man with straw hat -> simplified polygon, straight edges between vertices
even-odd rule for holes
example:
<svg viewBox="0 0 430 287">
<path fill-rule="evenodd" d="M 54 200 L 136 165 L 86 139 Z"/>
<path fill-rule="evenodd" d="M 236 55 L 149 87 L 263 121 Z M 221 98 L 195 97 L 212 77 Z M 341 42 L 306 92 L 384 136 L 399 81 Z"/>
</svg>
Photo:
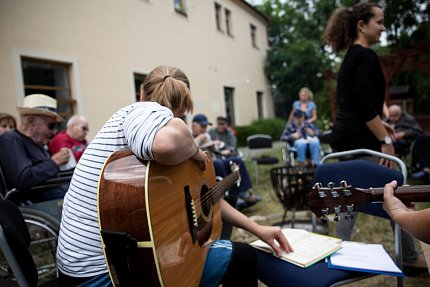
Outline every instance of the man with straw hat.
<svg viewBox="0 0 430 287">
<path fill-rule="evenodd" d="M 60 166 L 68 162 L 70 155 L 69 150 L 65 148 L 54 154 L 50 157 L 46 150 L 46 146 L 51 138 L 56 134 L 57 123 L 63 119 L 57 112 L 57 101 L 53 98 L 40 94 L 32 94 L 24 98 L 23 106 L 17 108 L 20 118 L 20 123 L 17 129 L 0 136 L 0 164 L 6 179 L 7 183 L 10 188 L 14 187 L 22 191 L 28 190 L 32 187 L 42 184 L 48 179 L 57 177 Z M 21 192 L 19 200 L 35 202 L 61 198 L 64 196 L 65 191 L 57 189 L 32 192 Z"/>
</svg>

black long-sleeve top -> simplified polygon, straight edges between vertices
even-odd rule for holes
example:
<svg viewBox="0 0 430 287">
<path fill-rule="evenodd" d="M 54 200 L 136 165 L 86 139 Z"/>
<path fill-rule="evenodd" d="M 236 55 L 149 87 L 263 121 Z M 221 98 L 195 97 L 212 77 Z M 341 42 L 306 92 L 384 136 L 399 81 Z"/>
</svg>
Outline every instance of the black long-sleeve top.
<svg viewBox="0 0 430 287">
<path fill-rule="evenodd" d="M 382 116 L 384 97 L 385 99 L 385 79 L 377 55 L 373 50 L 357 45 L 352 45 L 347 51 L 339 72 L 337 87 L 339 109 L 329 142 L 334 149 L 338 151 L 342 151 L 360 148 L 365 148 L 380 151 L 380 143 L 367 126 L 366 123 L 376 117 L 377 115 Z"/>
</svg>

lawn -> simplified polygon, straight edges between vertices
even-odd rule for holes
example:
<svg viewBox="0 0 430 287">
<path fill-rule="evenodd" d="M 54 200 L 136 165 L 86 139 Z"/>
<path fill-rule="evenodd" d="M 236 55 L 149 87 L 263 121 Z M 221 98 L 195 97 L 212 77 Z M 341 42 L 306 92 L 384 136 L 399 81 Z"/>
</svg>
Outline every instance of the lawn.
<svg viewBox="0 0 430 287">
<path fill-rule="evenodd" d="M 259 223 L 271 225 L 281 222 L 283 213 L 283 209 L 272 188 L 269 174 L 270 168 L 262 166 L 259 168 L 260 174 L 260 182 L 257 186 L 253 177 L 252 163 L 246 161 L 249 172 L 254 183 L 253 192 L 263 198 L 261 202 L 243 211 L 243 212 Z M 388 253 L 394 257 L 394 248 L 393 233 L 390 225 L 388 221 L 377 217 L 361 214 L 358 218 L 354 230 L 352 240 L 354 241 L 383 244 Z M 364 280 L 346 285 L 351 287 L 364 286 L 397 286 L 397 277 L 385 276 L 380 275 Z M 404 287 L 419 287 L 430 286 L 430 278 L 427 272 L 415 277 L 405 277 L 404 282 Z M 248 242 L 255 240 L 255 237 L 242 230 L 234 229 L 232 239 L 237 241 Z M 305 221 L 310 221 L 310 212 L 304 211 L 296 213 L 299 222 Z M 332 220 L 324 230 L 331 236 L 335 236 L 334 230 L 335 226 Z M 430 207 L 430 204 L 422 204 L 417 204 L 417 208 Z M 281 156 L 280 150 L 275 149 L 272 154 Z M 291 214 L 289 211 L 286 218 L 290 218 Z M 417 246 L 420 250 L 420 245 L 417 240 Z M 410 181 L 409 184 L 418 184 Z M 265 286 L 262 282 L 259 287 Z"/>
</svg>

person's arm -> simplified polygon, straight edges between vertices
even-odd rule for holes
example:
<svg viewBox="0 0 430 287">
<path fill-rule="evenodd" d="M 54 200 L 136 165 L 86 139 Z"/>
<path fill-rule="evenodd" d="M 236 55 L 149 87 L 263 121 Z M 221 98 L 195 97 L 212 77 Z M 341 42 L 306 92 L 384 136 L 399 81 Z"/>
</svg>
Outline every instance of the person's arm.
<svg viewBox="0 0 430 287">
<path fill-rule="evenodd" d="M 158 130 L 154 138 L 152 149 L 154 160 L 160 163 L 168 165 L 175 165 L 187 159 L 192 158 L 200 162 L 203 168 L 206 168 L 207 162 L 207 158 L 192 137 L 191 131 L 187 125 L 180 119 L 176 118 L 172 118 L 167 124 Z"/>
<path fill-rule="evenodd" d="M 430 208 L 425 209 L 417 211 L 412 207 L 408 207 L 402 202 L 394 195 L 394 191 L 397 186 L 397 181 L 393 181 L 385 185 L 384 192 L 384 201 L 383 206 L 384 210 L 388 213 L 391 218 L 405 230 L 412 235 L 418 239 L 430 245 Z"/>
<path fill-rule="evenodd" d="M 18 137 L 12 139 L 0 141 L 0 148 L 2 152 L 0 160 L 3 171 L 12 185 L 16 188 L 25 190 L 43 183 L 48 179 L 56 177 L 58 173 L 58 168 L 57 164 L 43 153 L 38 147 L 30 145 L 26 146 L 20 140 Z M 40 155 L 40 158 L 29 158 L 27 154 Z M 35 149 L 30 152 L 26 151 L 29 149 Z"/>
<path fill-rule="evenodd" d="M 280 227 L 274 226 L 264 226 L 257 223 L 237 210 L 224 200 L 220 200 L 222 215 L 223 220 L 239 228 L 241 228 L 255 235 L 259 238 L 264 241 L 271 246 L 278 256 L 281 256 L 282 251 L 283 251 L 288 253 L 294 251 L 282 232 Z"/>
<path fill-rule="evenodd" d="M 383 141 L 386 136 L 389 136 L 389 134 L 383 123 L 379 115 L 365 123 L 371 131 L 379 141 Z M 381 152 L 390 155 L 394 156 L 395 154 L 393 143 L 389 144 L 382 143 L 381 146 Z M 393 168 L 395 167 L 395 163 L 389 160 L 383 159 L 381 159 L 379 163 L 388 167 Z"/>
<path fill-rule="evenodd" d="M 310 104 L 308 105 L 311 105 L 311 111 L 312 115 L 311 118 L 310 118 L 306 121 L 313 124 L 317 121 L 317 108 L 316 104 L 312 101 L 308 103 Z"/>
</svg>

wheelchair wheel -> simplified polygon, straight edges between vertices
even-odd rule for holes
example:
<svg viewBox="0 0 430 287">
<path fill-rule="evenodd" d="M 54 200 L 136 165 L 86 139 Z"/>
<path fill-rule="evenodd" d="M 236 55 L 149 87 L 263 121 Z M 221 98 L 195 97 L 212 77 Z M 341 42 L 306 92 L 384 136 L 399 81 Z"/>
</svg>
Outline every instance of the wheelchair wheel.
<svg viewBox="0 0 430 287">
<path fill-rule="evenodd" d="M 39 279 L 38 284 L 41 284 L 57 277 L 56 252 L 58 236 L 60 228 L 60 222 L 49 214 L 35 209 L 23 207 L 21 210 L 29 231 L 31 239 L 30 248 L 30 252 L 37 267 Z"/>
</svg>

